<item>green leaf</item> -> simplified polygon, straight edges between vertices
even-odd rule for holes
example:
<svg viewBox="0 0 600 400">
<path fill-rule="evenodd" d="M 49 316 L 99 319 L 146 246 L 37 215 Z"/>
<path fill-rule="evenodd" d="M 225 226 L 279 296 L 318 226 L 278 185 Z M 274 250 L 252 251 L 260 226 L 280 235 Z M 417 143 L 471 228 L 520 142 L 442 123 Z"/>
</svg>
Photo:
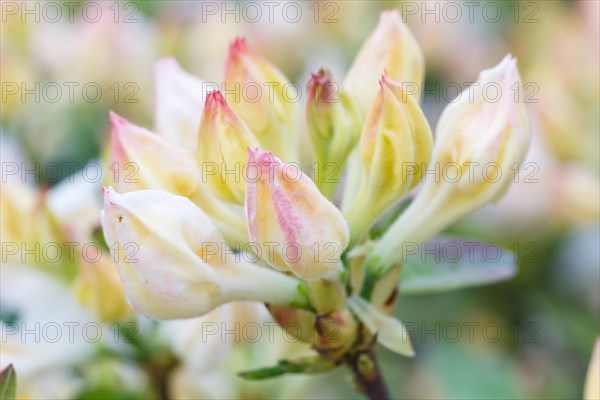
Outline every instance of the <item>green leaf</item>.
<svg viewBox="0 0 600 400">
<path fill-rule="evenodd" d="M 245 379 L 252 380 L 262 380 L 277 377 L 286 374 L 303 373 L 310 374 L 328 371 L 335 368 L 336 364 L 329 360 L 319 357 L 306 357 L 298 360 L 280 360 L 277 365 L 238 373 L 239 376 Z"/>
<path fill-rule="evenodd" d="M 445 291 L 474 286 L 489 284 L 510 279 L 516 274 L 516 266 L 514 252 L 493 243 L 484 243 L 447 237 L 438 238 L 410 251 L 411 255 L 407 257 L 403 268 L 400 285 L 400 294 L 421 294 Z"/>
<path fill-rule="evenodd" d="M 0 400 L 14 400 L 16 397 L 16 373 L 11 363 L 0 373 Z"/>
</svg>

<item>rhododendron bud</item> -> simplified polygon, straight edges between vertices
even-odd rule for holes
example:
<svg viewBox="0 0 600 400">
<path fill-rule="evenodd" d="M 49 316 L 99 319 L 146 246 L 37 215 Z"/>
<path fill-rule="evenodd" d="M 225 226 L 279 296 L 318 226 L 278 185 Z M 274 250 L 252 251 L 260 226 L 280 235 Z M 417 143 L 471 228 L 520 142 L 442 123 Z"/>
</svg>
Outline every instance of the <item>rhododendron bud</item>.
<svg viewBox="0 0 600 400">
<path fill-rule="evenodd" d="M 524 159 L 530 143 L 530 130 L 522 95 L 515 98 L 513 89 L 522 87 L 514 58 L 507 56 L 499 65 L 481 73 L 473 91 L 467 88 L 458 101 L 449 105 L 443 113 L 437 126 L 436 143 L 429 168 L 433 171 L 447 171 L 450 166 L 457 174 L 428 175 L 423 186 L 415 199 L 378 242 L 367 261 L 367 267 L 378 276 L 403 258 L 401 244 L 408 241 L 421 243 L 466 214 L 502 196 L 515 177 L 509 170 Z M 498 86 L 501 98 L 490 99 L 482 88 L 489 84 Z"/>
<path fill-rule="evenodd" d="M 196 77 L 184 71 L 174 58 L 163 58 L 154 65 L 156 132 L 169 143 L 194 153 L 197 145 L 197 131 L 204 103 L 203 86 L 203 81 Z"/>
<path fill-rule="evenodd" d="M 592 355 L 588 369 L 584 389 L 584 400 L 591 400 L 600 398 L 600 337 L 597 337 L 595 341 Z"/>
<path fill-rule="evenodd" d="M 237 212 L 213 195 L 210 191 L 200 187 L 202 183 L 197 163 L 192 153 L 170 144 L 157 135 L 150 132 L 129 122 L 115 114 L 111 112 L 112 134 L 111 162 L 107 174 L 109 183 L 115 186 L 119 192 L 125 192 L 146 189 L 162 190 L 191 198 L 210 217 L 230 243 L 247 243 L 247 235 L 245 231 L 245 223 L 242 212 Z"/>
<path fill-rule="evenodd" d="M 425 73 L 424 57 L 418 44 L 397 10 L 391 10 L 381 13 L 379 24 L 361 48 L 353 63 L 345 81 L 344 86 L 356 101 L 363 116 L 367 113 L 371 104 L 377 93 L 377 81 L 385 69 L 391 78 L 406 85 L 408 93 L 417 95 L 418 102 Z"/>
<path fill-rule="evenodd" d="M 380 82 L 380 90 L 367 115 L 359 145 L 359 154 L 363 165 L 364 177 L 361 190 L 354 202 L 345 213 L 349 223 L 353 243 L 360 240 L 380 215 L 419 182 L 431 154 L 433 139 L 429 124 L 415 100 L 403 92 L 398 84 L 384 74 Z"/>
<path fill-rule="evenodd" d="M 321 69 L 317 74 L 313 74 L 308 84 L 308 98 L 306 108 L 307 128 L 316 156 L 315 180 L 322 193 L 330 199 L 333 195 L 347 159 L 359 138 L 362 124 L 359 112 L 350 96 L 344 91 L 340 91 L 338 85 L 333 81 L 329 71 Z"/>
<path fill-rule="evenodd" d="M 142 189 L 152 189 L 168 191 L 175 194 L 189 196 L 198 189 L 200 178 L 196 163 L 191 153 L 168 143 L 156 134 L 133 124 L 111 111 L 110 116 L 112 136 L 111 151 L 111 162 L 107 173 L 109 182 L 122 192 L 127 192 Z"/>
<path fill-rule="evenodd" d="M 305 289 L 299 289 L 301 283 L 295 279 L 275 271 L 248 263 L 244 257 L 234 260 L 231 250 L 227 249 L 219 232 L 206 216 L 186 198 L 159 191 L 148 190 L 131 192 L 121 195 L 110 188 L 104 190 L 105 203 L 102 218 L 104 237 L 109 245 L 130 303 L 135 310 L 144 315 L 157 319 L 184 318 L 203 315 L 219 305 L 230 301 L 248 300 L 287 305 L 307 304 Z"/>
<path fill-rule="evenodd" d="M 317 339 L 313 346 L 321 355 L 334 360 L 339 358 L 345 354 L 352 345 L 356 342 L 358 334 L 358 323 L 352 313 L 346 308 L 317 316 L 315 325 L 317 334 Z"/>
<path fill-rule="evenodd" d="M 198 159 L 203 182 L 206 182 L 213 193 L 223 200 L 240 204 L 244 204 L 246 182 L 243 176 L 247 160 L 247 147 L 257 147 L 258 143 L 254 136 L 228 105 L 220 92 L 216 91 L 208 94 L 200 126 L 198 140 Z"/>
<path fill-rule="evenodd" d="M 298 166 L 283 163 L 269 152 L 258 149 L 249 149 L 248 168 L 254 169 L 256 175 L 248 179 L 246 194 L 246 210 L 250 240 L 253 244 L 258 255 L 275 268 L 283 270 L 290 270 L 296 275 L 304 279 L 319 278 L 336 267 L 343 251 L 348 244 L 348 230 L 346 222 L 338 209 L 321 194 L 312 180 L 302 173 Z"/>
<path fill-rule="evenodd" d="M 297 161 L 298 157 L 299 139 L 297 127 L 297 101 L 293 86 L 283 74 L 283 73 L 268 61 L 254 52 L 247 44 L 245 39 L 236 39 L 230 46 L 225 68 L 225 82 L 227 90 L 227 99 L 233 109 L 249 127 L 258 140 L 261 147 L 272 152 L 286 162 Z M 228 94 L 234 92 L 234 95 Z"/>
<path fill-rule="evenodd" d="M 268 309 L 275 320 L 286 332 L 285 336 L 290 340 L 296 340 L 304 342 L 311 343 L 313 348 L 323 356 L 333 360 L 337 359 L 345 354 L 345 353 L 356 340 L 358 331 L 358 324 L 351 312 L 347 309 L 340 310 L 318 315 L 311 311 L 301 309 L 282 306 L 268 305 Z"/>
<path fill-rule="evenodd" d="M 82 259 L 80 273 L 76 280 L 75 287 L 76 293 L 79 301 L 93 312 L 99 320 L 107 323 L 122 320 L 132 314 L 132 311 L 126 300 L 125 294 L 116 268 L 110 257 L 103 255 L 98 261 L 92 262 Z"/>
</svg>

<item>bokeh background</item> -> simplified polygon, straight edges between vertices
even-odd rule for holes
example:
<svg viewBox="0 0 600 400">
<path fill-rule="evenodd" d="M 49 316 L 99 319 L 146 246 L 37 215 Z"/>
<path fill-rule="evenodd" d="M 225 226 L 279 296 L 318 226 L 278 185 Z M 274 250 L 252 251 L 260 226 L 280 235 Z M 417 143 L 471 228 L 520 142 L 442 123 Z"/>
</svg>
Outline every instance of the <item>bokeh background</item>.
<svg viewBox="0 0 600 400">
<path fill-rule="evenodd" d="M 534 180 L 520 179 L 499 203 L 488 206 L 451 227 L 448 231 L 470 238 L 500 243 L 518 254 L 519 272 L 514 279 L 500 284 L 445 294 L 400 297 L 395 314 L 410 327 L 417 356 L 409 360 L 380 349 L 384 374 L 395 396 L 406 398 L 580 398 L 593 343 L 600 330 L 599 168 L 600 164 L 600 1 L 473 1 L 469 7 L 463 2 L 303 1 L 277 2 L 272 23 L 264 6 L 257 22 L 247 2 L 217 2 L 217 15 L 209 14 L 205 1 L 110 1 L 57 3 L 62 17 L 42 2 L 2 2 L 2 35 L 0 41 L 2 165 L 2 242 L 35 242 L 69 236 L 101 241 L 98 225 L 102 183 L 80 178 L 86 163 L 102 161 L 107 142 L 108 112 L 113 110 L 139 125 L 152 128 L 154 100 L 153 63 L 163 56 L 175 57 L 185 70 L 207 81 L 221 82 L 228 44 L 238 36 L 246 37 L 251 45 L 275 64 L 293 81 L 304 87 L 311 73 L 326 65 L 340 81 L 383 9 L 399 8 L 424 52 L 427 68 L 423 106 L 432 128 L 454 91 L 440 92 L 451 83 L 475 82 L 479 71 L 497 64 L 508 52 L 517 57 L 535 136 L 528 156 Z M 265 383 L 242 383 L 235 372 L 276 362 L 274 345 L 209 343 L 193 344 L 201 329 L 194 321 L 164 324 L 138 319 L 140 343 L 104 347 L 84 342 L 49 344 L 7 340 L 8 325 L 28 318 L 32 321 L 95 321 L 75 295 L 90 279 L 86 267 L 76 260 L 70 265 L 37 265 L 3 257 L 1 366 L 16 363 L 20 395 L 83 398 L 180 396 L 267 398 L 280 397 L 355 398 L 346 370 L 338 370 L 320 377 L 292 377 Z M 286 21 L 281 12 L 289 2 L 304 12 L 298 22 Z M 9 174 L 8 165 L 16 165 L 35 171 L 25 176 Z M 245 317 L 265 318 L 261 309 L 250 308 Z M 24 264 L 17 274 L 6 265 Z M 70 97 L 68 83 L 76 85 Z M 234 13 L 223 14 L 225 6 Z M 240 311 L 225 309 L 220 314 Z"/>
</svg>

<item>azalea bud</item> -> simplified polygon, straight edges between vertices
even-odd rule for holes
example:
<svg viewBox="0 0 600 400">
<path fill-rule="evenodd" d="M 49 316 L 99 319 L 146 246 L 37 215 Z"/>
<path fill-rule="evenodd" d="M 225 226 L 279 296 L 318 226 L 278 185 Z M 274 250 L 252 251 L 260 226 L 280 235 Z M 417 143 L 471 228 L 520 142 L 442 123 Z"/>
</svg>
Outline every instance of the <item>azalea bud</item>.
<svg viewBox="0 0 600 400">
<path fill-rule="evenodd" d="M 123 288 L 116 267 L 108 257 L 104 256 L 97 262 L 92 263 L 85 260 L 81 261 L 81 269 L 76 281 L 76 293 L 80 303 L 91 309 L 100 321 L 108 323 L 121 320 L 131 315 L 132 311 L 127 302 Z"/>
<path fill-rule="evenodd" d="M 398 84 L 384 74 L 380 82 L 380 90 L 367 115 L 359 145 L 359 150 L 364 172 L 364 177 L 361 190 L 357 198 L 345 213 L 349 224 L 353 243 L 361 239 L 368 230 L 383 213 L 419 182 L 424 171 L 424 167 L 430 158 L 433 139 L 429 124 L 415 100 L 403 92 Z"/>
<path fill-rule="evenodd" d="M 401 244 L 408 241 L 421 243 L 466 214 L 500 198 L 505 192 L 514 178 L 509 169 L 524 159 L 530 143 L 530 130 L 522 95 L 515 98 L 513 89 L 522 87 L 514 58 L 507 56 L 499 65 L 481 73 L 475 88 L 481 88 L 488 84 L 496 84 L 502 97 L 493 101 L 486 97 L 485 91 L 476 89 L 471 93 L 462 93 L 458 101 L 449 105 L 443 112 L 437 127 L 436 143 L 429 168 L 436 171 L 445 171 L 449 165 L 458 171 L 457 177 L 435 176 L 429 175 L 415 199 L 387 231 L 373 250 L 367 261 L 367 267 L 371 273 L 380 276 L 402 259 Z M 486 175 L 484 167 L 491 166 L 496 173 Z M 479 166 L 478 173 L 469 173 L 472 166 Z"/>
<path fill-rule="evenodd" d="M 286 162 L 298 161 L 299 136 L 297 130 L 297 114 L 295 98 L 292 85 L 279 69 L 250 49 L 244 39 L 236 39 L 230 46 L 225 68 L 225 81 L 228 93 L 235 90 L 235 96 L 233 100 L 229 99 L 229 103 L 233 109 L 249 127 L 258 140 L 262 148 L 271 151 Z"/>
<path fill-rule="evenodd" d="M 322 193 L 329 198 L 333 196 L 342 171 L 348 157 L 359 137 L 362 124 L 361 117 L 351 97 L 344 91 L 339 91 L 338 87 L 333 81 L 329 71 L 321 69 L 317 74 L 313 74 L 308 84 L 308 98 L 306 110 L 307 120 L 307 128 L 316 156 L 315 180 Z"/>
<path fill-rule="evenodd" d="M 163 58 L 154 65 L 156 133 L 171 144 L 194 153 L 197 145 L 197 131 L 204 102 L 203 90 L 204 88 L 203 81 L 184 71 L 174 58 Z"/>
<path fill-rule="evenodd" d="M 248 300 L 287 305 L 304 305 L 308 303 L 300 282 L 286 275 L 246 262 L 244 257 L 236 257 L 235 261 L 224 256 L 234 254 L 225 245 L 220 233 L 205 215 L 186 198 L 159 191 L 148 190 L 131 192 L 121 195 L 110 188 L 104 190 L 105 205 L 102 215 L 102 222 L 105 239 L 109 245 L 129 301 L 133 308 L 141 314 L 157 319 L 184 318 L 203 315 L 223 303 L 238 300 Z"/>
<path fill-rule="evenodd" d="M 268 308 L 276 322 L 282 327 L 288 340 L 296 340 L 312 344 L 313 348 L 322 355 L 330 359 L 336 359 L 344 355 L 357 338 L 358 324 L 351 312 L 347 309 L 342 309 L 338 311 L 318 315 L 313 312 L 306 310 L 282 306 L 268 305 Z"/>
<path fill-rule="evenodd" d="M 302 173 L 298 166 L 283 163 L 269 152 L 258 149 L 249 149 L 249 157 L 248 166 L 256 170 L 256 177 L 248 180 L 246 194 L 246 211 L 250 241 L 255 245 L 256 253 L 276 269 L 290 270 L 299 277 L 306 279 L 319 278 L 336 267 L 343 251 L 348 244 L 348 230 L 346 222 L 338 209 L 321 194 L 312 180 Z"/>
<path fill-rule="evenodd" d="M 12 242 L 16 243 L 21 242 L 29 244 L 35 242 L 38 238 L 36 233 L 40 233 L 41 229 L 37 226 L 40 220 L 47 220 L 36 215 L 36 210 L 44 208 L 38 194 L 33 187 L 20 181 L 9 181 L 3 183 L 0 193 L 0 208 L 2 216 L 0 220 L 0 230 L 2 237 L 2 241 L 6 243 Z M 15 259 L 19 259 L 20 254 L 15 250 L 15 254 L 11 254 L 6 247 L 4 257 L 10 258 L 14 255 Z M 37 217 L 30 222 L 36 222 L 35 227 L 22 222 L 29 220 L 33 216 Z"/>
<path fill-rule="evenodd" d="M 189 197 L 208 214 L 230 243 L 247 243 L 243 214 L 234 210 L 214 196 L 210 191 L 200 186 L 202 182 L 197 163 L 191 153 L 168 143 L 160 137 L 148 131 L 129 122 L 111 112 L 112 131 L 111 162 L 107 174 L 111 183 L 121 192 L 146 189 L 162 190 Z"/>
<path fill-rule="evenodd" d="M 358 323 L 352 314 L 347 308 L 341 310 L 319 315 L 316 320 L 315 326 L 317 331 L 317 339 L 314 347 L 320 353 L 330 359 L 337 359 L 345 354 L 349 348 L 353 345 L 357 338 L 358 332 Z"/>
<path fill-rule="evenodd" d="M 74 240 L 79 238 L 73 236 L 73 232 L 69 232 L 48 206 L 47 201 L 48 191 L 36 191 L 33 187 L 21 182 L 8 180 L 2 187 L 0 194 L 0 212 L 2 216 L 0 220 L 0 234 L 2 238 L 2 262 L 25 263 L 42 268 L 46 272 L 67 281 L 71 279 L 77 272 L 75 262 L 67 257 L 59 257 L 73 251 L 72 245 Z M 60 260 L 47 255 L 45 251 L 49 246 L 56 250 Z"/>
<path fill-rule="evenodd" d="M 317 315 L 311 311 L 303 309 L 267 304 L 267 308 L 275 320 L 286 333 L 287 340 L 296 341 L 300 341 L 308 343 L 313 343 L 316 339 L 316 327 L 315 327 Z"/>
<path fill-rule="evenodd" d="M 243 173 L 247 160 L 247 147 L 257 147 L 258 142 L 248 128 L 231 109 L 219 91 L 215 91 L 208 94 L 200 126 L 198 140 L 198 159 L 204 180 L 213 193 L 223 200 L 240 204 L 244 203 L 246 182 L 243 178 Z"/>
<path fill-rule="evenodd" d="M 120 192 L 127 192 L 142 189 L 151 189 L 162 190 L 180 195 L 189 196 L 197 190 L 200 179 L 196 163 L 191 153 L 168 143 L 158 136 L 147 130 L 131 123 L 111 111 L 110 115 L 112 136 L 111 151 L 111 161 L 108 172 L 109 180 Z"/>
<path fill-rule="evenodd" d="M 594 347 L 587 373 L 586 378 L 584 389 L 584 394 L 583 396 L 584 400 L 591 400 L 600 398 L 600 337 L 597 337 L 595 341 Z"/>
<path fill-rule="evenodd" d="M 407 85 L 411 89 L 409 94 L 416 94 L 416 101 L 419 101 L 422 84 L 424 80 L 425 70 L 424 57 L 418 44 L 397 10 L 381 12 L 379 23 L 361 48 L 352 65 L 345 80 L 344 86 L 358 105 L 362 115 L 366 115 L 377 92 L 377 81 L 385 69 L 392 79 Z"/>
</svg>

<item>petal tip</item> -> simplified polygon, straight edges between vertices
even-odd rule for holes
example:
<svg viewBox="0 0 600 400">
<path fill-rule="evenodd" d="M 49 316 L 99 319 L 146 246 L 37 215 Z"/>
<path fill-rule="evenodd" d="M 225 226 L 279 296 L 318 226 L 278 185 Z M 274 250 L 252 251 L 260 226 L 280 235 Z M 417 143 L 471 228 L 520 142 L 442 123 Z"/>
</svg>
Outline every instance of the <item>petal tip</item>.
<svg viewBox="0 0 600 400">
<path fill-rule="evenodd" d="M 246 38 L 242 37 L 236 37 L 232 43 L 230 44 L 229 51 L 230 55 L 235 54 L 242 53 L 248 50 L 248 46 Z"/>
</svg>

